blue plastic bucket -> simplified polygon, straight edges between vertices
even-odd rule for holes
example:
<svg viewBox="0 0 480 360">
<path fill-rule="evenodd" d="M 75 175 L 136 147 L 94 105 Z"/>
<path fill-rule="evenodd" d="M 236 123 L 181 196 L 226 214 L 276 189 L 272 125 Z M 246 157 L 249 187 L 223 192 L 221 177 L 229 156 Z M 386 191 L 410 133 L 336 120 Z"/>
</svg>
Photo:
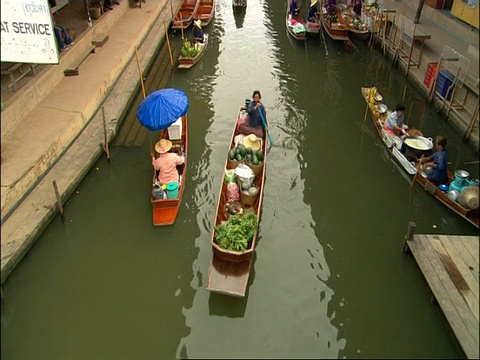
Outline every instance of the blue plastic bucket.
<svg viewBox="0 0 480 360">
<path fill-rule="evenodd" d="M 176 182 L 171 182 L 167 184 L 166 188 L 167 194 L 167 198 L 172 199 L 178 198 L 178 183 Z"/>
</svg>

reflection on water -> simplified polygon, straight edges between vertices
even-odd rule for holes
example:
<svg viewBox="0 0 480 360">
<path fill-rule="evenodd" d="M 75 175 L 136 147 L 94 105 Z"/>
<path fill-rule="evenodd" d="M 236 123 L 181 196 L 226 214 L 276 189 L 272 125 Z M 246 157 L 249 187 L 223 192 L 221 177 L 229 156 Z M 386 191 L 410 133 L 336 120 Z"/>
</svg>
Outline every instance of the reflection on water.
<svg viewBox="0 0 480 360">
<path fill-rule="evenodd" d="M 413 259 L 401 253 L 401 245 L 408 220 L 416 220 L 419 233 L 479 234 L 475 229 L 416 186 L 410 187 L 410 181 L 394 163 L 375 132 L 370 117 L 364 118 L 366 106 L 359 87 L 375 84 L 391 108 L 403 94 L 404 76 L 398 69 L 392 69 L 379 51 L 355 40 L 357 50 L 347 54 L 343 45 L 323 36 L 303 42 L 294 41 L 285 31 L 285 3 L 274 1 L 250 1 L 245 12 L 232 11 L 231 0 L 217 0 L 215 21 L 204 30 L 211 35 L 205 57 L 189 71 L 175 71 L 168 85 L 185 90 L 190 98 L 188 179 L 177 223 L 173 227 L 156 228 L 151 225 L 149 142 L 157 135 L 151 135 L 142 148 L 112 147 L 110 165 L 102 157 L 66 205 L 67 225 L 56 218 L 4 285 L 5 302 L 2 306 L 2 354 L 11 359 L 35 359 L 234 358 L 438 357 L 453 358 L 462 357 L 439 308 L 432 304 L 422 275 Z M 246 297 L 239 299 L 209 293 L 205 288 L 212 251 L 209 241 L 229 143 L 239 106 L 256 88 L 262 92 L 274 144 L 268 152 L 266 187 L 258 242 Z M 423 95 L 409 87 L 405 102 L 407 109 L 414 103 L 410 124 L 431 136 L 443 131 L 448 138 L 449 159 L 453 168 L 476 158 L 457 133 L 426 104 Z M 472 175 L 478 176 L 478 166 L 464 166 Z M 178 33 L 171 43 L 180 46 Z"/>
</svg>

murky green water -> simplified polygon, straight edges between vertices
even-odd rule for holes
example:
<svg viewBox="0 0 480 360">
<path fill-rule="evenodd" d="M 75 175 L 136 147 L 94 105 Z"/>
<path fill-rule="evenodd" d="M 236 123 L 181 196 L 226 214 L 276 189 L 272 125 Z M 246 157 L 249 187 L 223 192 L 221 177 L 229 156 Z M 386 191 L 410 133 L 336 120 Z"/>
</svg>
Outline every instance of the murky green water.
<svg viewBox="0 0 480 360">
<path fill-rule="evenodd" d="M 287 36 L 284 21 L 286 3 L 273 1 L 249 1 L 246 14 L 233 13 L 229 0 L 218 0 L 215 22 L 206 29 L 211 34 L 208 52 L 197 66 L 186 72 L 175 72 L 169 85 L 184 89 L 190 97 L 188 178 L 182 208 L 174 227 L 153 228 L 149 191 L 151 175 L 148 140 L 142 148 L 112 147 L 110 164 L 101 158 L 66 205 L 66 225 L 56 218 L 3 286 L 1 353 L 6 359 L 110 359 L 235 358 L 370 358 L 374 357 L 459 358 L 463 356 L 439 307 L 431 304 L 427 285 L 413 258 L 402 253 L 401 247 L 408 221 L 415 220 L 421 233 L 479 234 L 475 228 L 433 199 L 416 184 L 410 191 L 410 180 L 391 162 L 368 117 L 364 123 L 365 104 L 360 94 L 360 86 L 375 84 L 391 107 L 402 97 L 403 75 L 381 59 L 381 53 L 356 40 L 357 50 L 351 54 L 329 39 L 312 39 L 299 44 Z M 268 154 L 267 177 L 259 241 L 246 299 L 237 299 L 209 293 L 205 288 L 211 254 L 209 239 L 228 143 L 238 108 L 254 89 L 260 89 L 267 109 L 274 145 Z M 461 138 L 431 107 L 425 107 L 423 96 L 410 85 L 405 104 L 415 103 L 410 123 L 430 136 L 443 131 L 449 139 L 448 149 L 453 168 L 475 158 L 475 154 L 461 142 Z M 478 167 L 463 167 L 478 177 Z"/>
</svg>

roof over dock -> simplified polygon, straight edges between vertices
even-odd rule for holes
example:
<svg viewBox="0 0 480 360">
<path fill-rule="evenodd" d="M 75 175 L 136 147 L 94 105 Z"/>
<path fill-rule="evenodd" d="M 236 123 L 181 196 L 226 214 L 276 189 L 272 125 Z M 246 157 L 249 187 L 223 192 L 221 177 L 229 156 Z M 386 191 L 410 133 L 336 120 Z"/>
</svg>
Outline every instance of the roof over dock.
<svg viewBox="0 0 480 360">
<path fill-rule="evenodd" d="M 479 358 L 479 237 L 475 236 L 430 235 L 422 234 L 410 236 L 407 233 L 406 246 L 411 250 L 437 301 L 445 315 L 454 333 L 466 355 L 468 359 Z"/>
</svg>

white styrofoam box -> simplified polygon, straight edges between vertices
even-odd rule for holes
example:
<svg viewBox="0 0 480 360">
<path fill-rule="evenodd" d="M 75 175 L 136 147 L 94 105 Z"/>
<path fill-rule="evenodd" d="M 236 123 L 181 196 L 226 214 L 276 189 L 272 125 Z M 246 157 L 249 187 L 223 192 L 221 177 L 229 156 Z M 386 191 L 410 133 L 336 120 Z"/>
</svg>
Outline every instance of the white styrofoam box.
<svg viewBox="0 0 480 360">
<path fill-rule="evenodd" d="M 179 140 L 181 139 L 182 131 L 182 119 L 180 116 L 168 129 L 169 139 L 172 140 Z"/>
</svg>

